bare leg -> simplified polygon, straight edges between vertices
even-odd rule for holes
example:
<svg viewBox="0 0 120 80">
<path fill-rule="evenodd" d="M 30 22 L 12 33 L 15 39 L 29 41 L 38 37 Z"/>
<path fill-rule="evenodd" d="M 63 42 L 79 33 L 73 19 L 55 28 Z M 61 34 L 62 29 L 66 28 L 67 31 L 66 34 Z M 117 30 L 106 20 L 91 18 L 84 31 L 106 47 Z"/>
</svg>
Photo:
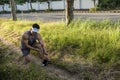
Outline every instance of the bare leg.
<svg viewBox="0 0 120 80">
<path fill-rule="evenodd" d="M 29 55 L 25 56 L 24 55 L 25 60 L 24 64 L 26 64 L 30 62 Z"/>
</svg>

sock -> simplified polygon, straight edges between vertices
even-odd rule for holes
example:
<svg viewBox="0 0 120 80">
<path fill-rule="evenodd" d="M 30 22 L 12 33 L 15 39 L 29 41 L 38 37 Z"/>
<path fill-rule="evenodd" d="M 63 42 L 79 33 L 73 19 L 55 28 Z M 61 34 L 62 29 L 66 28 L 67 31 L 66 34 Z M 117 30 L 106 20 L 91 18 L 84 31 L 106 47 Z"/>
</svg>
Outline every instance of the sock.
<svg viewBox="0 0 120 80">
<path fill-rule="evenodd" d="M 42 64 L 43 63 L 46 67 L 47 66 L 48 60 L 43 60 Z"/>
</svg>

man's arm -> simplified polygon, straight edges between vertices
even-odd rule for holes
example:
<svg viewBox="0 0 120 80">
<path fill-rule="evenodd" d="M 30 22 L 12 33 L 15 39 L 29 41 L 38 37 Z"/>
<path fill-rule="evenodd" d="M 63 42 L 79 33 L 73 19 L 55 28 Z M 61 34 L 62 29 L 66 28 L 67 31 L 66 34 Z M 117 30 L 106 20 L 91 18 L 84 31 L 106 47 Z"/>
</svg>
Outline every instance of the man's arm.
<svg viewBox="0 0 120 80">
<path fill-rule="evenodd" d="M 23 34 L 22 38 L 23 42 L 24 43 L 26 47 L 30 48 L 30 49 L 38 51 L 37 49 L 29 45 L 28 44 L 28 35 L 27 34 Z"/>
<path fill-rule="evenodd" d="M 38 41 L 41 45 L 43 49 L 44 53 L 44 54 L 48 55 L 44 45 L 44 43 L 40 34 L 38 34 Z"/>
</svg>

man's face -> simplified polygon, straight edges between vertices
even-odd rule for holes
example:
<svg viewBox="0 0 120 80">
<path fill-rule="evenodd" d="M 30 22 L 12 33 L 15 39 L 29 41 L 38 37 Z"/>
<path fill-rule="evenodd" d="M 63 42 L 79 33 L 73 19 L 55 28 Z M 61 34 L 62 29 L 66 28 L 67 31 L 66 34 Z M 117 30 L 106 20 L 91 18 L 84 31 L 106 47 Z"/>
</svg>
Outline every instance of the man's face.
<svg viewBox="0 0 120 80">
<path fill-rule="evenodd" d="M 32 32 L 33 35 L 36 35 L 38 33 L 36 32 Z"/>
<path fill-rule="evenodd" d="M 35 28 L 32 28 L 31 32 L 34 36 L 35 35 L 38 33 L 39 29 Z"/>
</svg>

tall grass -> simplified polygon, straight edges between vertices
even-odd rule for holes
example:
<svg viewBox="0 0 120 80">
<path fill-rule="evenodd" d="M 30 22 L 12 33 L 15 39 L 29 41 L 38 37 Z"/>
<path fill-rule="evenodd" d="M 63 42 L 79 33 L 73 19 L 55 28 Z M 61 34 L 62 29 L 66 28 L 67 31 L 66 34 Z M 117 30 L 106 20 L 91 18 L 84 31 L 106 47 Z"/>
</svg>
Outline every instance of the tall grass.
<svg viewBox="0 0 120 80">
<path fill-rule="evenodd" d="M 108 20 L 101 21 L 99 22 L 88 20 L 84 21 L 80 20 L 77 20 L 73 21 L 67 28 L 64 22 L 56 22 L 48 23 L 34 22 L 24 21 L 20 21 L 14 22 L 9 20 L 5 22 L 1 21 L 1 26 L 3 26 L 3 29 L 8 29 L 6 30 L 14 31 L 19 34 L 22 34 L 25 30 L 30 28 L 30 27 L 33 23 L 37 23 L 40 24 L 41 28 L 39 32 L 42 35 L 43 39 L 45 42 L 46 47 L 49 53 L 51 53 L 55 51 L 59 53 L 59 52 L 64 53 L 64 55 L 68 55 L 73 57 L 69 57 L 71 60 L 71 62 L 74 62 L 76 58 L 78 63 L 79 62 L 80 62 L 82 58 L 85 61 L 93 62 L 101 64 L 112 64 L 120 59 L 120 54 L 119 56 L 120 50 L 120 21 L 116 22 L 111 22 Z M 63 56 L 64 59 L 65 56 Z M 0 31 L 2 30 L 1 28 Z M 54 57 L 53 55 L 52 57 Z"/>
<path fill-rule="evenodd" d="M 62 49 L 68 50 L 68 55 L 72 50 L 72 55 L 84 57 L 86 59 L 91 60 L 95 59 L 96 60 L 100 63 L 106 63 L 110 62 L 112 63 L 116 61 L 116 58 L 117 60 L 119 56 L 116 54 L 119 54 L 119 48 L 120 50 L 119 42 L 120 44 L 119 37 L 120 33 L 119 32 L 120 23 L 119 22 L 115 23 L 113 23 L 109 21 L 106 20 L 106 21 L 97 22 L 88 20 L 89 21 L 83 21 L 79 20 L 74 22 L 68 27 L 66 29 L 64 24 L 59 25 L 59 23 L 56 27 L 54 24 L 51 28 L 51 25 L 43 28 L 43 30 L 45 29 L 45 31 L 40 32 L 42 33 L 40 34 L 44 34 L 43 36 L 46 41 L 46 44 L 49 50 L 50 49 L 52 51 L 56 50 L 59 51 Z"/>
<path fill-rule="evenodd" d="M 1 42 L 0 43 L 0 80 L 63 80 L 61 79 L 56 76 L 52 75 L 52 76 L 46 73 L 48 72 L 46 71 L 40 66 L 33 63 L 31 63 L 28 65 L 24 65 L 21 63 L 15 61 L 16 57 L 17 56 L 15 52 L 12 51 L 10 54 L 10 48 L 5 45 Z"/>
</svg>

